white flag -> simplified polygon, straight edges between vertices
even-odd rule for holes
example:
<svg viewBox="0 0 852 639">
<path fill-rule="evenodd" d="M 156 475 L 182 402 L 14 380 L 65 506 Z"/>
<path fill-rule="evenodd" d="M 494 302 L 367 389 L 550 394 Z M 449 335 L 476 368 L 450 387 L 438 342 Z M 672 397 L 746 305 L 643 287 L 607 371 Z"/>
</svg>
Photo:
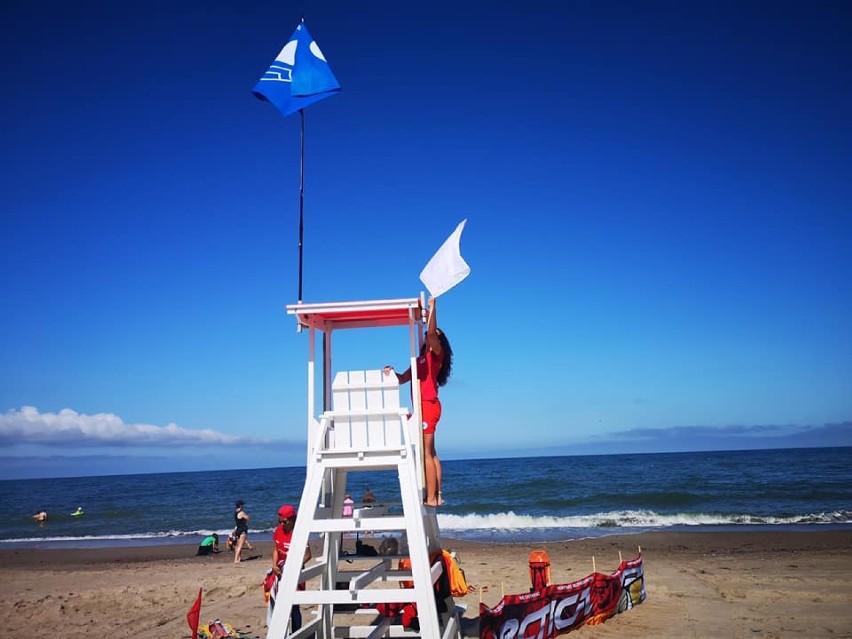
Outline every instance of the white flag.
<svg viewBox="0 0 852 639">
<path fill-rule="evenodd" d="M 420 279 L 429 291 L 432 297 L 436 298 L 452 288 L 466 278 L 470 272 L 470 268 L 460 254 L 460 237 L 467 220 L 465 219 L 458 225 L 454 231 L 429 261 L 420 274 Z"/>
</svg>

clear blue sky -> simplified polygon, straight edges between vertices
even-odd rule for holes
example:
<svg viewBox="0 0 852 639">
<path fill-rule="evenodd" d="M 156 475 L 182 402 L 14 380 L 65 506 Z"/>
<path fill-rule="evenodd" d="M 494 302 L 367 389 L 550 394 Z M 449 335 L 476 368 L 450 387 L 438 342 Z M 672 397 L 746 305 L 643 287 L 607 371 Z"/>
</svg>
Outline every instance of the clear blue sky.
<svg viewBox="0 0 852 639">
<path fill-rule="evenodd" d="M 845 2 L 300 2 L 14 2 L 0 8 L 3 96 L 0 189 L 0 477 L 294 465 L 304 463 L 306 339 L 283 308 L 297 299 L 299 124 L 249 93 L 303 16 L 341 84 L 341 93 L 307 108 L 304 301 L 416 297 L 422 289 L 418 272 L 459 221 L 468 218 L 461 248 L 473 274 L 440 300 L 439 318 L 456 351 L 454 375 L 442 392 L 445 410 L 436 443 L 443 458 L 852 444 L 852 8 Z M 405 339 L 386 345 L 371 340 L 351 344 L 353 369 L 404 364 Z"/>
</svg>

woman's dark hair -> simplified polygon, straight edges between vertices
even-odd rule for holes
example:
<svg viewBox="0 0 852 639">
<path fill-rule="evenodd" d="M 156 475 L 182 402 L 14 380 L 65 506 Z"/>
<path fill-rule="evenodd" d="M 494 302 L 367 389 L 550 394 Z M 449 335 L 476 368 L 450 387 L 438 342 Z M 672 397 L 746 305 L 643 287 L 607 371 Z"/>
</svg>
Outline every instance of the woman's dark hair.
<svg viewBox="0 0 852 639">
<path fill-rule="evenodd" d="M 436 381 L 438 386 L 444 386 L 448 380 L 451 374 L 453 354 L 449 341 L 443 331 L 439 331 L 438 336 L 441 343 L 443 359 L 441 368 L 438 373 Z"/>
<path fill-rule="evenodd" d="M 444 332 L 438 329 L 437 334 L 441 344 L 443 360 L 441 368 L 437 375 L 436 380 L 438 386 L 444 386 L 447 382 L 451 374 L 452 366 L 453 352 L 449 342 Z M 421 357 L 428 351 L 428 343 L 424 339 L 420 352 Z"/>
</svg>

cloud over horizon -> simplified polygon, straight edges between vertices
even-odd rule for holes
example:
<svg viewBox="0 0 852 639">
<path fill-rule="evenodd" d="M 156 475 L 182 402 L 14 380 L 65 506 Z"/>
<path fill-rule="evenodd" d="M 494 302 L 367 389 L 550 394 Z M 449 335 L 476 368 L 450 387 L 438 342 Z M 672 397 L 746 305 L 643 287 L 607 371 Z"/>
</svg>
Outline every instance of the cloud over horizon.
<svg viewBox="0 0 852 639">
<path fill-rule="evenodd" d="M 20 409 L 11 409 L 0 416 L 0 445 L 28 444 L 46 446 L 178 446 L 254 445 L 267 444 L 272 440 L 231 435 L 208 429 L 187 429 L 172 423 L 162 426 L 140 423 L 126 423 L 117 415 L 111 413 L 85 414 L 66 408 L 56 413 L 41 413 L 36 407 L 25 406 Z"/>
</svg>

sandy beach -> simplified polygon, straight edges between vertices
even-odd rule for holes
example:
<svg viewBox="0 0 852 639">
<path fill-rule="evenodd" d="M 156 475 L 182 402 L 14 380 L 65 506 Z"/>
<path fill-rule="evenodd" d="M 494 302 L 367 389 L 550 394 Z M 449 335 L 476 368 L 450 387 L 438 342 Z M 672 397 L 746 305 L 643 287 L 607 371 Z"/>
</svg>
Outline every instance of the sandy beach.
<svg viewBox="0 0 852 639">
<path fill-rule="evenodd" d="M 643 604 L 594 627 L 585 627 L 570 634 L 582 637 L 828 637 L 852 637 L 852 598 L 847 581 L 852 573 L 852 531 L 817 531 L 805 532 L 655 533 L 543 544 L 484 544 L 444 539 L 444 547 L 458 552 L 469 582 L 479 590 L 456 601 L 468 606 L 463 623 L 464 636 L 478 636 L 478 603 L 496 604 L 502 594 L 526 592 L 529 587 L 527 560 L 530 549 L 544 548 L 552 560 L 554 583 L 573 581 L 591 572 L 593 555 L 598 572 L 609 572 L 617 568 L 619 551 L 626 560 L 635 556 L 640 545 L 644 556 L 647 599 Z M 59 637 L 68 638 L 127 636 L 141 639 L 190 637 L 185 615 L 201 586 L 204 590 L 201 623 L 219 618 L 252 637 L 266 637 L 265 612 L 261 581 L 272 555 L 268 542 L 256 541 L 252 554 L 258 558 L 235 565 L 229 553 L 195 558 L 195 545 L 107 549 L 21 549 L 0 551 L 0 608 L 9 636 L 25 638 Z"/>
</svg>

